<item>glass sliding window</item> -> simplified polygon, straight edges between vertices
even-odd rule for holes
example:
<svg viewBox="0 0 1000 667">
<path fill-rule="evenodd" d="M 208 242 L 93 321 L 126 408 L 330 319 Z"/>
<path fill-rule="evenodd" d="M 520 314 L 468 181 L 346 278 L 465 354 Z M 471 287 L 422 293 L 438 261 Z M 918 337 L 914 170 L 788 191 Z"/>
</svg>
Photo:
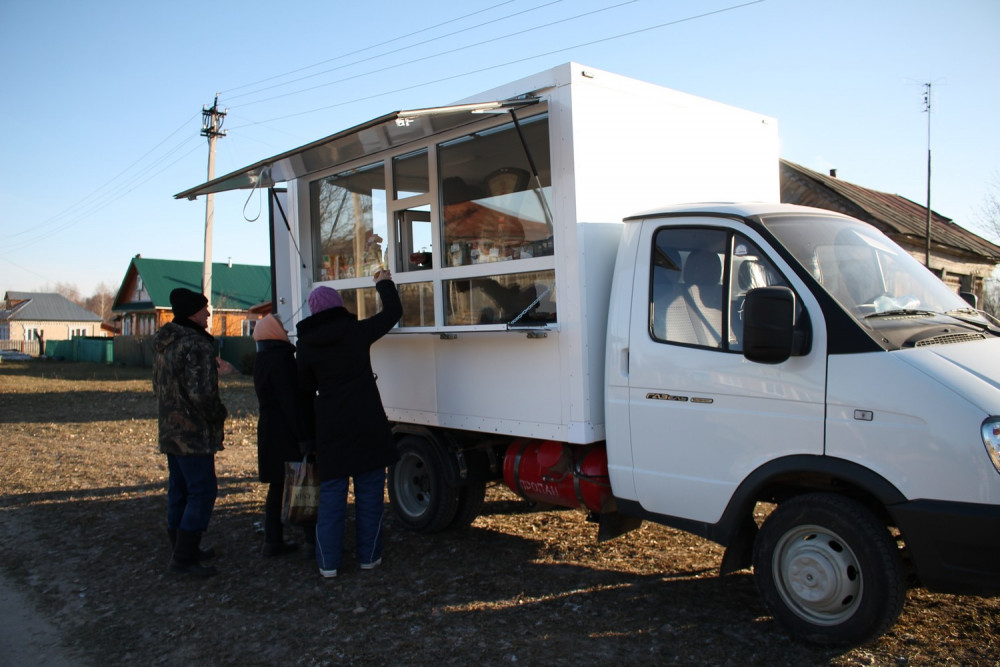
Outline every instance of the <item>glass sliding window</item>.
<svg viewBox="0 0 1000 667">
<path fill-rule="evenodd" d="M 429 171 L 427 150 L 423 149 L 406 155 L 396 157 L 392 160 L 394 195 L 395 200 L 428 193 L 430 185 L 429 180 Z"/>
<path fill-rule="evenodd" d="M 547 324 L 556 322 L 556 302 L 554 270 L 508 274 L 444 281 L 443 290 L 446 301 L 446 325 L 450 326 L 509 323 L 526 326 Z"/>
<path fill-rule="evenodd" d="M 360 319 L 370 317 L 378 312 L 380 308 L 377 292 L 374 287 L 366 287 L 366 288 L 338 290 L 343 300 L 345 308 Z"/>
<path fill-rule="evenodd" d="M 551 176 L 549 148 L 548 117 L 544 114 L 519 121 L 526 146 L 539 172 L 540 184 L 534 182 L 529 160 L 513 122 L 443 143 L 438 147 L 439 175 L 441 182 L 443 266 L 455 266 L 506 261 L 553 254 L 550 206 Z"/>
<path fill-rule="evenodd" d="M 400 272 L 432 269 L 432 246 L 430 214 L 430 205 L 396 211 L 395 222 L 397 257 L 395 270 Z"/>
<path fill-rule="evenodd" d="M 373 275 L 386 260 L 387 239 L 385 205 L 385 180 L 383 163 L 378 163 L 335 175 L 310 183 L 310 192 L 312 211 L 312 231 L 316 238 L 315 281 L 325 281 Z"/>
<path fill-rule="evenodd" d="M 435 325 L 434 316 L 433 283 L 429 282 L 421 282 L 419 283 L 406 283 L 398 284 L 398 289 L 403 308 L 403 316 L 399 324 L 403 327 L 431 327 Z"/>
<path fill-rule="evenodd" d="M 431 282 L 396 284 L 403 308 L 403 315 L 399 325 L 403 327 L 434 327 L 433 287 Z M 382 306 L 375 287 L 339 290 L 344 302 L 344 307 L 360 319 L 370 317 L 380 311 Z"/>
</svg>

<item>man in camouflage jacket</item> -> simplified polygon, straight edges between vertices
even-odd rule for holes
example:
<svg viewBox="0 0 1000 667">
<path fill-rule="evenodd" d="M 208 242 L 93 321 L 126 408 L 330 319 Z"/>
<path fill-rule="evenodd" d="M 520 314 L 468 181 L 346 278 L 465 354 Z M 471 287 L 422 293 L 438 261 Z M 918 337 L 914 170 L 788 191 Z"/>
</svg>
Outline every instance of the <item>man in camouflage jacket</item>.
<svg viewBox="0 0 1000 667">
<path fill-rule="evenodd" d="M 167 529 L 174 548 L 169 571 L 202 576 L 215 574 L 216 568 L 202 565 L 200 561 L 214 555 L 213 550 L 200 550 L 201 534 L 207 529 L 217 494 L 214 454 L 223 449 L 224 427 L 227 411 L 219 396 L 218 368 L 213 337 L 206 330 L 209 313 L 205 296 L 184 288 L 171 291 L 170 298 L 174 319 L 160 328 L 153 338 L 153 387 L 158 404 L 159 450 L 167 455 L 169 474 L 167 501 Z"/>
</svg>

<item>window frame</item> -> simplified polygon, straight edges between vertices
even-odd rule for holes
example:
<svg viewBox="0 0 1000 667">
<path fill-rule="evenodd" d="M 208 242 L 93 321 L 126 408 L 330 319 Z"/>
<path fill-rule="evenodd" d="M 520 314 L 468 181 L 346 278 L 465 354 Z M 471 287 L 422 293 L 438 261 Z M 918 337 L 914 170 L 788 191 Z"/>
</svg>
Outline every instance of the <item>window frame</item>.
<svg viewBox="0 0 1000 667">
<path fill-rule="evenodd" d="M 431 282 L 434 320 L 430 325 L 407 326 L 400 323 L 393 333 L 448 333 L 470 331 L 508 331 L 508 324 L 446 325 L 445 284 L 450 281 L 483 278 L 499 274 L 515 274 L 552 271 L 554 284 L 558 282 L 555 254 L 508 261 L 444 267 L 442 249 L 442 202 L 439 172 L 438 146 L 467 136 L 495 130 L 512 122 L 509 114 L 500 114 L 407 144 L 335 166 L 304 179 L 303 188 L 307 201 L 304 219 L 308 221 L 304 236 L 313 244 L 311 254 L 315 268 L 320 260 L 319 239 L 312 192 L 315 183 L 335 175 L 381 163 L 384 173 L 386 249 L 394 280 L 402 293 L 404 285 Z M 429 208 L 431 239 L 431 267 L 417 270 L 400 270 L 399 241 L 396 228 L 397 216 L 408 210 Z M 396 198 L 397 187 L 393 171 L 396 158 L 409 158 L 422 152 L 426 155 L 431 192 Z M 327 280 L 313 279 L 312 287 L 327 285 L 346 292 L 374 289 L 371 275 Z M 551 119 L 546 104 L 538 104 L 518 113 L 519 123 L 531 119 L 549 124 L 547 151 L 551 162 L 552 146 Z M 558 245 L 558 228 L 553 225 L 553 246 Z M 535 327 L 556 328 L 559 320 L 554 324 L 540 324 Z M 312 267 L 306 275 L 318 275 Z M 552 205 L 550 194 L 548 206 Z"/>
</svg>

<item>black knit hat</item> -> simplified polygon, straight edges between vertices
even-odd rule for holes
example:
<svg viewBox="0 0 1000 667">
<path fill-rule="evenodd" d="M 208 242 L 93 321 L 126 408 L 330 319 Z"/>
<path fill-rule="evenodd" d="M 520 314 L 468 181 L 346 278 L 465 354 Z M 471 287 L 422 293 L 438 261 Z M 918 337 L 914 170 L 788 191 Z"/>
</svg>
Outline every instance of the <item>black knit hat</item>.
<svg viewBox="0 0 1000 667">
<path fill-rule="evenodd" d="M 178 318 L 188 318 L 192 315 L 198 312 L 207 305 L 208 301 L 204 295 L 185 288 L 177 288 L 171 291 L 169 298 L 174 316 Z"/>
</svg>

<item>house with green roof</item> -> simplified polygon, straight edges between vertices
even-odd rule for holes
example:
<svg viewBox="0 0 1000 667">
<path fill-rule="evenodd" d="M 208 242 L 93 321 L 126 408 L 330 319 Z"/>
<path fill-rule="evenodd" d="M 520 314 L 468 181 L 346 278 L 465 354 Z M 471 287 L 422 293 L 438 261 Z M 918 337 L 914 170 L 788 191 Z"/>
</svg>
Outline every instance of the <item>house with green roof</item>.
<svg viewBox="0 0 1000 667">
<path fill-rule="evenodd" d="M 173 319 L 169 298 L 170 291 L 181 286 L 201 293 L 203 262 L 146 258 L 136 255 L 131 261 L 111 309 L 121 320 L 121 334 L 127 336 L 151 335 L 161 326 Z M 212 334 L 216 336 L 234 336 L 249 335 L 251 323 L 259 317 L 259 311 L 270 312 L 271 290 L 271 272 L 268 266 L 234 264 L 230 263 L 212 263 Z"/>
</svg>

